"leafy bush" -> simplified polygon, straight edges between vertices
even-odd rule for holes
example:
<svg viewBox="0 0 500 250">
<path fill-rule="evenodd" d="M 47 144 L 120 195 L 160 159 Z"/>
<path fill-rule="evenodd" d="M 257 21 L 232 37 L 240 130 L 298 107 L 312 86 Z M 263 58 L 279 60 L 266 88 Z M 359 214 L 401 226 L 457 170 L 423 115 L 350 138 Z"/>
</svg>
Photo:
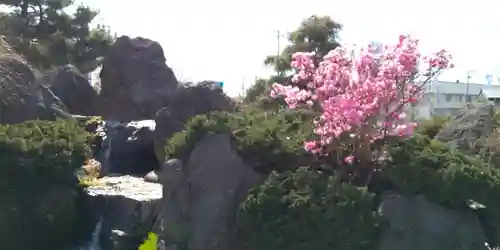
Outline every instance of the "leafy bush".
<svg viewBox="0 0 500 250">
<path fill-rule="evenodd" d="M 209 115 L 199 115 L 190 120 L 183 131 L 174 135 L 166 145 L 166 155 L 183 160 L 187 159 L 195 144 L 207 134 L 227 133 L 231 135 L 233 147 L 243 159 L 252 164 L 257 171 L 268 173 L 273 169 L 280 170 L 287 169 L 297 166 L 297 163 L 303 161 L 307 154 L 302 148 L 303 140 L 312 134 L 311 129 L 311 120 L 305 115 L 301 115 L 293 111 L 284 110 L 280 111 L 265 111 L 250 108 L 243 111 L 234 113 L 224 112 L 213 113 Z"/>
<path fill-rule="evenodd" d="M 452 206 L 458 206 L 469 200 L 473 200 L 482 204 L 489 204 L 498 199 L 500 192 L 500 170 L 493 168 L 479 159 L 467 156 L 458 151 L 452 151 L 444 144 L 438 141 L 416 136 L 411 139 L 394 147 L 392 165 L 386 173 L 391 179 L 394 184 L 397 191 L 410 194 L 423 193 L 429 198 L 440 203 Z"/>
<path fill-rule="evenodd" d="M 375 249 L 379 236 L 380 221 L 377 215 L 374 200 L 374 196 L 364 189 L 347 184 L 337 186 L 332 177 L 306 168 L 300 168 L 296 171 L 279 174 L 275 172 L 271 173 L 266 182 L 254 190 L 240 209 L 239 234 L 243 249 L 256 250 L 279 250 L 283 249 L 292 250 L 313 249 L 317 250 L 336 249 L 348 250 Z"/>
<path fill-rule="evenodd" d="M 450 119 L 448 118 L 450 117 L 435 116 L 437 117 L 433 117 L 429 120 L 425 120 L 421 121 L 418 123 L 417 132 L 426 136 L 430 138 L 434 138 L 437 134 Z"/>
<path fill-rule="evenodd" d="M 496 247 L 500 245 L 500 199 L 500 170 L 486 163 L 481 159 L 470 157 L 458 151 L 451 150 L 444 144 L 435 140 L 431 140 L 425 136 L 418 134 L 411 139 L 395 145 L 392 152 L 393 162 L 383 174 L 392 184 L 392 189 L 398 193 L 410 195 L 423 194 L 430 200 L 450 208 L 459 210 L 467 207 L 472 203 L 479 203 L 485 207 L 477 211 L 488 236 L 489 244 Z"/>
<path fill-rule="evenodd" d="M 486 232 L 489 244 L 495 247 L 500 245 L 500 175 L 500 171 L 481 159 L 467 156 L 460 152 L 450 150 L 446 145 L 431 139 L 436 134 L 444 120 L 435 119 L 433 123 L 410 139 L 396 141 L 390 150 L 392 161 L 375 164 L 372 169 L 377 169 L 373 176 L 369 174 L 371 182 L 365 187 L 368 182 L 354 180 L 351 184 L 335 182 L 331 174 L 320 173 L 312 168 L 301 168 L 297 170 L 298 166 L 311 166 L 315 163 L 302 148 L 302 141 L 312 134 L 310 117 L 290 110 L 271 110 L 253 109 L 249 106 L 243 110 L 235 113 L 216 113 L 194 117 L 187 125 L 185 130 L 173 136 L 165 149 L 168 156 L 185 160 L 197 142 L 206 134 L 227 133 L 231 135 L 233 146 L 244 159 L 258 170 L 265 173 L 271 173 L 266 183 L 255 189 L 240 209 L 239 233 L 240 241 L 244 244 L 243 249 L 255 250 L 304 249 L 372 249 L 376 246 L 382 224 L 376 214 L 376 209 L 380 201 L 380 195 L 385 191 L 391 191 L 405 195 L 423 194 L 430 200 L 456 210 L 468 209 L 468 205 L 475 202 L 486 206 L 476 211 Z M 334 190 L 333 185 L 340 185 Z"/>
<path fill-rule="evenodd" d="M 61 249 L 60 246 L 70 241 L 76 228 L 75 224 L 77 219 L 75 202 L 79 192 L 78 183 L 73 172 L 82 165 L 89 151 L 86 145 L 87 135 L 76 123 L 65 121 L 50 122 L 46 121 L 30 121 L 21 124 L 0 126 L 0 189 L 2 190 L 0 208 L 0 235 L 5 239 L 2 243 L 3 249 L 35 249 L 41 246 L 45 246 L 49 249 Z"/>
</svg>

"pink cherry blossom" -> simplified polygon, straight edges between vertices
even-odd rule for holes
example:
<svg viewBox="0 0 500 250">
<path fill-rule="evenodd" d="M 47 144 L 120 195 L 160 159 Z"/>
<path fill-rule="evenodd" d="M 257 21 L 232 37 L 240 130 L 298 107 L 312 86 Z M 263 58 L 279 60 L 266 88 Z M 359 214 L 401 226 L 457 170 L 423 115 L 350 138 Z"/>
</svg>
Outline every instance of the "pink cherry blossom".
<svg viewBox="0 0 500 250">
<path fill-rule="evenodd" d="M 345 163 L 349 164 L 353 164 L 354 160 L 354 156 L 350 155 L 351 156 L 347 156 L 345 159 Z"/>
<path fill-rule="evenodd" d="M 324 151 L 345 133 L 349 133 L 351 138 L 363 141 L 372 141 L 383 138 L 389 135 L 402 136 L 411 136 L 417 124 L 409 122 L 403 111 L 411 103 L 416 103 L 421 99 L 423 86 L 432 79 L 439 71 L 453 66 L 451 62 L 451 56 L 444 50 L 422 58 L 418 49 L 418 40 L 402 35 L 395 46 L 386 46 L 382 55 L 376 56 L 369 45 L 366 49 L 362 49 L 356 58 L 352 58 L 352 53 L 345 48 L 339 47 L 329 52 L 319 64 L 315 65 L 312 53 L 294 53 L 291 65 L 296 71 L 292 79 L 292 83 L 285 85 L 275 83 L 272 87 L 272 96 L 283 96 L 286 103 L 293 109 L 305 105 L 310 107 L 312 102 L 320 105 L 322 114 L 316 119 L 314 132 L 318 136 L 317 140 L 305 142 L 304 148 L 309 152 L 328 153 Z M 346 158 L 345 162 L 352 162 L 353 158 Z"/>
</svg>

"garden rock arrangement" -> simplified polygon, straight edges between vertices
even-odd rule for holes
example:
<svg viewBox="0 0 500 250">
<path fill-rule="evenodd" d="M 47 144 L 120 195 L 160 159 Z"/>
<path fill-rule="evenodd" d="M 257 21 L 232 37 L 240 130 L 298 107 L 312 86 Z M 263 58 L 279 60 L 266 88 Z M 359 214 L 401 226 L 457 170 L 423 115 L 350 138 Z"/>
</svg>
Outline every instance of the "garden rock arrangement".
<svg viewBox="0 0 500 250">
<path fill-rule="evenodd" d="M 101 223 L 99 235 L 101 248 L 106 249 L 125 249 L 141 244 L 144 240 L 144 236 L 151 232 L 162 235 L 159 214 L 162 208 L 162 185 L 155 183 L 147 183 L 141 178 L 124 175 L 125 176 L 107 177 L 103 177 L 91 186 L 87 188 L 86 193 L 90 196 L 88 205 L 94 209 L 90 211 L 98 211 L 98 219 Z"/>
<path fill-rule="evenodd" d="M 49 86 L 52 91 L 66 106 L 71 114 L 87 116 L 96 115 L 96 106 L 98 103 L 98 93 L 92 86 L 89 80 L 84 75 L 79 72 L 77 68 L 72 65 L 64 65 L 56 68 L 44 74 L 44 81 L 47 86 Z"/>
<path fill-rule="evenodd" d="M 41 119 L 42 120 L 54 120 L 57 118 L 66 118 L 70 116 L 67 108 L 55 94 L 44 84 L 39 72 L 34 69 L 22 58 L 13 54 L 0 55 L 0 67 L 1 83 L 0 90 L 1 105 L 0 124 L 14 124 L 29 120 Z"/>
<path fill-rule="evenodd" d="M 143 38 L 130 38 L 126 36 L 120 36 L 112 47 L 109 55 L 105 57 L 102 69 L 99 76 L 101 79 L 101 103 L 99 104 L 100 112 L 105 119 L 120 121 L 126 121 L 146 119 L 153 119 L 157 111 L 162 107 L 166 106 L 171 97 L 177 90 L 179 85 L 173 71 L 165 63 L 165 58 L 163 49 L 158 42 Z"/>
<path fill-rule="evenodd" d="M 156 125 L 154 120 L 133 121 L 126 123 L 122 123 L 109 120 L 101 122 L 96 129 L 102 131 L 98 138 L 99 144 L 96 153 L 96 157 L 103 165 L 101 172 L 103 175 L 114 174 L 128 174 L 143 175 L 153 170 L 159 170 L 159 163 L 154 150 L 154 134 Z"/>
<path fill-rule="evenodd" d="M 19 106 L 24 110 L 37 111 L 2 113 L 0 121 L 0 189 L 9 191 L 3 194 L 0 215 L 0 235 L 6 235 L 5 249 L 30 249 L 47 244 L 53 249 L 65 249 L 69 245 L 85 245 L 97 231 L 99 244 L 103 250 L 137 249 L 151 231 L 158 235 L 157 249 L 211 250 L 344 249 L 361 250 L 426 249 L 430 250 L 485 249 L 485 242 L 500 247 L 500 195 L 500 171 L 482 160 L 461 154 L 460 143 L 473 141 L 496 126 L 491 108 L 486 105 L 470 108 L 440 131 L 433 141 L 424 130 L 407 140 L 397 140 L 390 148 L 391 158 L 388 162 L 371 162 L 368 181 L 361 176 L 345 175 L 352 178 L 347 182 L 330 168 L 320 168 L 323 159 L 304 153 L 303 140 L 311 136 L 313 119 L 307 114 L 287 109 L 261 108 L 253 103 L 239 108 L 213 82 L 207 81 L 196 84 L 179 84 L 165 60 L 161 46 L 156 42 L 143 38 L 120 37 L 105 60 L 101 74 L 102 90 L 97 96 L 72 67 L 60 68 L 49 88 L 26 62 L 14 57 L 0 58 L 1 67 L 17 77 L 6 79 L 4 89 L 17 98 L 37 97 Z M 88 110 L 72 102 L 70 88 L 79 88 L 98 104 Z M 77 179 L 74 173 L 84 165 L 87 174 L 95 166 L 97 178 Z M 75 121 L 73 112 L 82 115 L 94 114 L 100 117 L 81 116 Z M 57 117 L 69 119 L 53 121 L 28 121 L 34 119 L 53 120 Z M 457 145 L 456 150 L 451 149 L 439 140 Z M 353 164 L 351 170 L 361 167 Z"/>
<path fill-rule="evenodd" d="M 450 249 L 483 249 L 487 240 L 483 229 L 475 214 L 471 211 L 461 213 L 444 208 L 431 203 L 422 196 L 405 197 L 397 194 L 385 194 L 379 209 L 383 217 L 386 217 L 391 226 L 383 233 L 381 240 L 379 249 L 386 250 L 406 249 L 410 250 L 427 249 L 431 250 Z M 419 239 L 418 244 L 415 244 L 415 239 Z"/>
<path fill-rule="evenodd" d="M 160 179 L 164 187 L 163 196 L 164 201 L 163 214 L 163 227 L 165 231 L 165 239 L 171 249 L 181 249 L 185 248 L 195 250 L 225 250 L 234 249 L 238 246 L 236 241 L 237 223 L 237 213 L 239 204 L 246 199 L 249 189 L 264 181 L 265 177 L 257 173 L 232 149 L 229 136 L 220 134 L 219 135 L 207 136 L 200 140 L 190 154 L 189 159 L 185 162 L 173 159 L 166 162 Z"/>
</svg>

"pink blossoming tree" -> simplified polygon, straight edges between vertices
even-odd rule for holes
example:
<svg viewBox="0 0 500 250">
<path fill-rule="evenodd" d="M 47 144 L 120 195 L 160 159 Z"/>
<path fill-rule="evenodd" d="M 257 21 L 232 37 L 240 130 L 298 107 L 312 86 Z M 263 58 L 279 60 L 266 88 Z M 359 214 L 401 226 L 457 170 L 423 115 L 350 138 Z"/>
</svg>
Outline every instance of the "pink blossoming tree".
<svg viewBox="0 0 500 250">
<path fill-rule="evenodd" d="M 273 84 L 271 93 L 272 97 L 283 96 L 289 107 L 293 109 L 301 108 L 316 111 L 318 116 L 314 124 L 314 132 L 318 137 L 314 140 L 305 142 L 304 146 L 306 150 L 318 154 L 329 154 L 344 150 L 348 147 L 349 154 L 342 156 L 338 163 L 344 165 L 351 164 L 355 161 L 373 161 L 375 156 L 373 146 L 374 141 L 385 141 L 391 137 L 404 137 L 412 135 L 416 125 L 407 118 L 404 111 L 409 105 L 417 103 L 422 98 L 423 87 L 443 70 L 452 67 L 450 55 L 444 50 L 425 57 L 421 56 L 418 49 L 418 41 L 408 36 L 400 36 L 397 44 L 393 46 L 386 46 L 383 53 L 377 56 L 371 46 L 361 49 L 360 53 L 355 57 L 345 48 L 339 47 L 327 54 L 322 61 L 316 64 L 311 53 L 297 53 L 293 55 L 291 66 L 296 70 L 290 85 Z M 379 148 L 378 152 L 387 151 Z"/>
</svg>

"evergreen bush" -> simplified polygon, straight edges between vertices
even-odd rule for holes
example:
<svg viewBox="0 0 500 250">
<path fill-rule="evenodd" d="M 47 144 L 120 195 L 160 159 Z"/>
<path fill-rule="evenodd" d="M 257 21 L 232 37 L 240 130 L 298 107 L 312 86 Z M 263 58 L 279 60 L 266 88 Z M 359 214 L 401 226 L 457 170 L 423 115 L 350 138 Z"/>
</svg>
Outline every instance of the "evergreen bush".
<svg viewBox="0 0 500 250">
<path fill-rule="evenodd" d="M 312 121 L 309 117 L 290 110 L 274 110 L 266 111 L 249 108 L 239 112 L 217 112 L 206 115 L 198 115 L 190 120 L 182 132 L 174 134 L 166 145 L 166 156 L 186 160 L 198 141 L 208 134 L 226 133 L 231 135 L 233 147 L 241 157 L 254 167 L 259 172 L 268 173 L 274 170 L 284 170 L 298 167 L 297 163 L 304 161 L 308 156 L 302 148 L 303 140 L 312 134 Z"/>
<path fill-rule="evenodd" d="M 393 160 L 383 174 L 385 179 L 390 181 L 393 190 L 401 194 L 410 195 L 423 194 L 429 200 L 454 210 L 470 209 L 471 205 L 476 208 L 483 227 L 487 235 L 489 245 L 496 247 L 500 246 L 500 169 L 486 163 L 481 159 L 468 156 L 456 150 L 450 150 L 448 146 L 436 140 L 431 140 L 426 136 L 417 134 L 409 140 L 397 144 L 393 147 L 392 156 Z"/>
<path fill-rule="evenodd" d="M 383 225 L 376 213 L 382 192 L 390 191 L 406 195 L 424 194 L 429 200 L 455 210 L 470 209 L 469 205 L 473 203 L 484 205 L 476 211 L 486 232 L 489 244 L 496 247 L 500 244 L 500 171 L 481 159 L 468 156 L 460 152 L 451 150 L 444 144 L 432 139 L 444 122 L 438 119 L 425 129 L 411 138 L 396 142 L 390 151 L 392 160 L 370 166 L 378 170 L 369 181 L 335 183 L 332 173 L 321 172 L 311 167 L 297 168 L 301 166 L 313 166 L 314 160 L 302 150 L 303 140 L 312 135 L 310 117 L 287 109 L 273 110 L 251 109 L 250 106 L 241 111 L 233 113 L 214 113 L 195 117 L 187 124 L 185 130 L 174 135 L 165 148 L 166 154 L 172 157 L 186 160 L 197 142 L 208 133 L 230 133 L 233 146 L 242 158 L 261 172 L 270 174 L 265 184 L 255 188 L 241 207 L 239 225 L 239 236 L 244 249 L 254 250 L 305 249 L 374 249 L 378 243 L 378 237 Z M 338 189 L 333 189 L 333 185 L 338 185 Z"/>
<path fill-rule="evenodd" d="M 417 131 L 417 132 L 430 138 L 431 139 L 433 139 L 437 134 L 444 126 L 450 119 L 449 117 L 437 116 L 433 117 L 429 120 L 423 120 L 418 122 Z"/>
<path fill-rule="evenodd" d="M 80 191 L 74 171 L 81 166 L 88 155 L 89 150 L 86 144 L 88 134 L 74 122 L 60 120 L 55 122 L 41 121 L 31 121 L 14 125 L 0 125 L 0 189 L 2 189 L 0 207 L 0 234 L 4 240 L 2 242 L 2 249 L 38 249 L 41 245 L 47 249 L 59 249 L 71 241 L 77 228 L 77 214 L 76 199 Z"/>
<path fill-rule="evenodd" d="M 239 235 L 243 250 L 278 250 L 282 249 L 293 250 L 311 249 L 320 250 L 334 249 L 355 250 L 376 249 L 380 232 L 381 222 L 377 214 L 376 207 L 373 194 L 369 193 L 366 189 L 347 184 L 336 185 L 335 181 L 332 176 L 303 167 L 293 171 L 281 173 L 272 172 L 264 184 L 254 189 L 251 194 L 241 208 L 239 218 Z"/>
</svg>

